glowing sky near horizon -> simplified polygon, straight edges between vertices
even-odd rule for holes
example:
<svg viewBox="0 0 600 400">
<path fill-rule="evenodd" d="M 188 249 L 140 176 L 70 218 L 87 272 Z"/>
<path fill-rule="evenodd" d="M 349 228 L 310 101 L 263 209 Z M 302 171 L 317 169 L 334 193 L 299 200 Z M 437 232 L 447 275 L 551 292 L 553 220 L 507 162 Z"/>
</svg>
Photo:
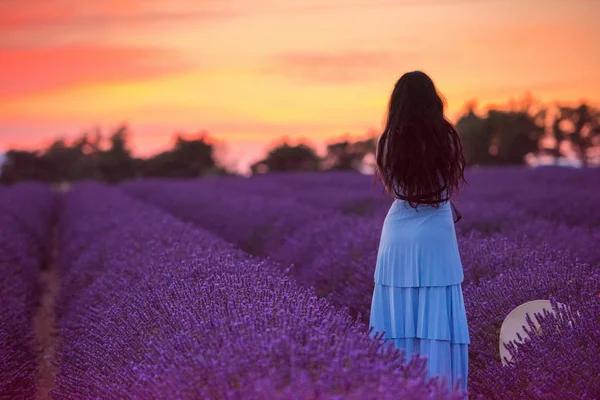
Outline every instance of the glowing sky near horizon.
<svg viewBox="0 0 600 400">
<path fill-rule="evenodd" d="M 227 146 L 227 163 L 244 165 L 260 157 L 265 147 L 285 136 L 318 144 L 346 133 L 359 136 L 371 129 L 379 129 L 391 88 L 401 73 L 419 68 L 430 74 L 448 101 L 450 117 L 454 117 L 467 101 L 476 98 L 483 104 L 503 103 L 528 91 L 542 100 L 600 102 L 600 0 L 299 0 L 295 2 L 268 0 L 109 0 L 86 2 L 74 0 L 1 0 L 0 5 L 0 149 L 38 147 L 59 136 L 73 137 L 98 125 L 107 132 L 123 121 L 130 125 L 135 153 L 145 155 L 168 147 L 175 131 L 192 133 L 204 130 Z"/>
</svg>

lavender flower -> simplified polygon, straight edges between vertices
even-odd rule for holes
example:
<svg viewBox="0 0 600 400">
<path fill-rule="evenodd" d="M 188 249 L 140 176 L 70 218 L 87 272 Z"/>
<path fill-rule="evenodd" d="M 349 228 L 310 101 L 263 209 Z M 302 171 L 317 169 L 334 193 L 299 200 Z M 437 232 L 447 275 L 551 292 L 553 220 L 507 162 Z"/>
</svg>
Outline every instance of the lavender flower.
<svg viewBox="0 0 600 400">
<path fill-rule="evenodd" d="M 33 399 L 36 387 L 37 359 L 32 321 L 36 305 L 39 299 L 38 282 L 39 271 L 47 256 L 55 209 L 55 198 L 49 188 L 40 184 L 25 183 L 0 189 L 0 358 L 0 399 Z"/>
</svg>

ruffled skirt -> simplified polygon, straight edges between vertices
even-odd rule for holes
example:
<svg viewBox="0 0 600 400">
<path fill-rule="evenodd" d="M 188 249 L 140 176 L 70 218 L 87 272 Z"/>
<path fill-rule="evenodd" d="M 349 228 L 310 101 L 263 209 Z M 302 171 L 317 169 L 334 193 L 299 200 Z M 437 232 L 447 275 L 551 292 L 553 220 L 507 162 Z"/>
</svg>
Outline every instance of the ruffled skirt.
<svg viewBox="0 0 600 400">
<path fill-rule="evenodd" d="M 370 324 L 374 329 L 373 333 L 384 332 L 384 339 L 406 353 L 407 360 L 417 353 L 426 358 L 429 378 L 439 376 L 452 386 L 457 382 L 462 390 L 467 391 L 468 363 L 468 346 L 470 342 L 462 289 L 463 273 L 450 206 L 447 202 L 436 209 L 431 207 L 421 208 L 417 211 L 409 207 L 404 201 L 396 200 L 391 207 L 384 223 L 378 254 L 370 318 Z"/>
</svg>

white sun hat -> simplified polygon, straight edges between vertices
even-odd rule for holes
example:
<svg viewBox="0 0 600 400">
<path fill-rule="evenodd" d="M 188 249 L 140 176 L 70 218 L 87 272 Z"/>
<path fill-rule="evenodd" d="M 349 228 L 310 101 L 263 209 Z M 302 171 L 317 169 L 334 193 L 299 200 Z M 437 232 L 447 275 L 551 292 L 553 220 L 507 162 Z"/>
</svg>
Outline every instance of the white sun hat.
<svg viewBox="0 0 600 400">
<path fill-rule="evenodd" d="M 499 350 L 501 359 L 503 365 L 507 365 L 505 358 L 509 361 L 513 358 L 503 344 L 513 341 L 520 343 L 528 336 L 523 326 L 528 326 L 525 315 L 529 314 L 531 318 L 536 331 L 539 330 L 540 325 L 534 314 L 544 315 L 544 310 L 550 313 L 554 314 L 550 300 L 534 300 L 522 304 L 513 309 L 504 320 L 500 331 Z M 557 306 L 562 309 L 565 305 L 557 302 Z M 521 337 L 521 340 L 517 335 L 518 333 Z"/>
</svg>

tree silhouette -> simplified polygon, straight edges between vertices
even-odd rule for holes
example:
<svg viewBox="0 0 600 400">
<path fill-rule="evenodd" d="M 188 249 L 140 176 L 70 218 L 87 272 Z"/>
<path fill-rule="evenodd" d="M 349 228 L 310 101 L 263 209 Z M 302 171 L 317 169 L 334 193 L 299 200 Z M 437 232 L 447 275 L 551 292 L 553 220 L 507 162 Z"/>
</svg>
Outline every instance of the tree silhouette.
<svg viewBox="0 0 600 400">
<path fill-rule="evenodd" d="M 469 107 L 466 113 L 457 121 L 456 128 L 461 137 L 464 149 L 465 156 L 469 163 L 473 165 L 487 165 L 492 163 L 492 157 L 490 153 L 490 145 L 491 139 L 489 136 L 489 131 L 484 129 L 485 119 L 478 116 L 475 112 L 473 107 Z"/>
<path fill-rule="evenodd" d="M 544 132 L 543 122 L 546 110 L 542 108 L 533 115 L 528 106 L 526 110 L 524 106 L 520 109 L 509 111 L 490 109 L 485 117 L 481 117 L 476 114 L 472 105 L 459 120 L 456 125 L 457 130 L 461 136 L 468 162 L 473 165 L 496 165 L 525 164 L 525 155 L 538 151 L 538 143 Z"/>
<path fill-rule="evenodd" d="M 97 158 L 96 163 L 100 179 L 110 183 L 115 183 L 126 179 L 130 179 L 136 176 L 136 163 L 132 157 L 128 146 L 129 136 L 129 132 L 126 125 L 122 125 L 109 137 L 110 149 L 97 152 Z"/>
<path fill-rule="evenodd" d="M 178 135 L 176 138 L 174 148 L 168 151 L 160 153 L 146 161 L 144 169 L 143 176 L 170 177 L 176 177 L 187 178 L 198 177 L 210 172 L 217 170 L 217 174 L 224 171 L 218 171 L 217 163 L 214 158 L 214 146 L 208 142 L 206 134 L 202 133 L 200 137 L 196 139 L 187 140 Z"/>
<path fill-rule="evenodd" d="M 600 111 L 594 109 L 583 103 L 577 107 L 560 106 L 558 115 L 553 124 L 553 130 L 554 138 L 558 146 L 565 141 L 569 141 L 582 163 L 584 167 L 588 165 L 588 158 L 590 150 L 596 146 L 600 146 Z M 560 147 L 557 147 L 554 152 L 558 157 L 560 154 Z"/>
<path fill-rule="evenodd" d="M 40 159 L 37 151 L 10 150 L 6 154 L 5 161 L 2 167 L 2 172 L 0 178 L 0 182 L 4 184 L 12 184 L 22 180 L 44 180 L 43 178 Z"/>
<path fill-rule="evenodd" d="M 558 164 L 559 159 L 561 156 L 561 144 L 565 141 L 566 137 L 565 133 L 560 126 L 563 119 L 559 116 L 555 118 L 552 124 L 551 129 L 552 134 L 554 139 L 554 146 L 550 149 L 551 153 L 554 158 L 555 164 Z"/>
<path fill-rule="evenodd" d="M 326 170 L 360 170 L 361 167 L 367 154 L 374 154 L 376 145 L 377 137 L 373 137 L 371 138 L 354 142 L 347 140 L 330 144 L 327 147 L 327 152 L 323 162 L 323 168 Z"/>
<path fill-rule="evenodd" d="M 47 180 L 54 183 L 64 181 L 73 181 L 82 179 L 97 178 L 95 162 L 90 154 L 98 150 L 98 143 L 89 139 L 86 133 L 69 145 L 63 139 L 59 139 L 53 142 L 44 152 L 40 158 L 43 163 L 49 167 L 49 174 Z"/>
<path fill-rule="evenodd" d="M 508 112 L 493 110 L 488 114 L 484 129 L 489 130 L 489 134 L 491 138 L 491 144 L 490 151 L 493 157 L 493 164 L 523 164 L 525 161 L 525 156 L 530 153 L 535 153 L 538 149 L 538 144 L 541 137 L 544 133 L 544 127 L 537 124 L 534 118 L 525 111 L 514 111 Z"/>
<path fill-rule="evenodd" d="M 320 160 L 314 149 L 304 144 L 300 144 L 292 147 L 288 143 L 284 143 L 270 150 L 266 158 L 256 163 L 251 166 L 252 173 L 276 172 L 287 171 L 314 171 L 319 169 L 319 164 Z"/>
<path fill-rule="evenodd" d="M 94 134 L 83 134 L 69 144 L 63 139 L 55 140 L 49 147 L 42 151 L 26 151 L 12 150 L 7 153 L 0 177 L 0 183 L 8 184 L 23 180 L 38 180 L 51 183 L 70 182 L 86 179 L 93 179 L 113 183 L 136 177 L 158 177 L 191 178 L 209 174 L 220 175 L 227 173 L 215 160 L 213 144 L 208 141 L 207 134 L 203 133 L 197 138 L 187 140 L 177 135 L 173 148 L 148 159 L 139 159 L 132 157 L 129 144 L 130 134 L 126 125 L 121 125 L 106 141 L 108 146 L 102 146 L 104 139 L 98 129 Z"/>
</svg>

